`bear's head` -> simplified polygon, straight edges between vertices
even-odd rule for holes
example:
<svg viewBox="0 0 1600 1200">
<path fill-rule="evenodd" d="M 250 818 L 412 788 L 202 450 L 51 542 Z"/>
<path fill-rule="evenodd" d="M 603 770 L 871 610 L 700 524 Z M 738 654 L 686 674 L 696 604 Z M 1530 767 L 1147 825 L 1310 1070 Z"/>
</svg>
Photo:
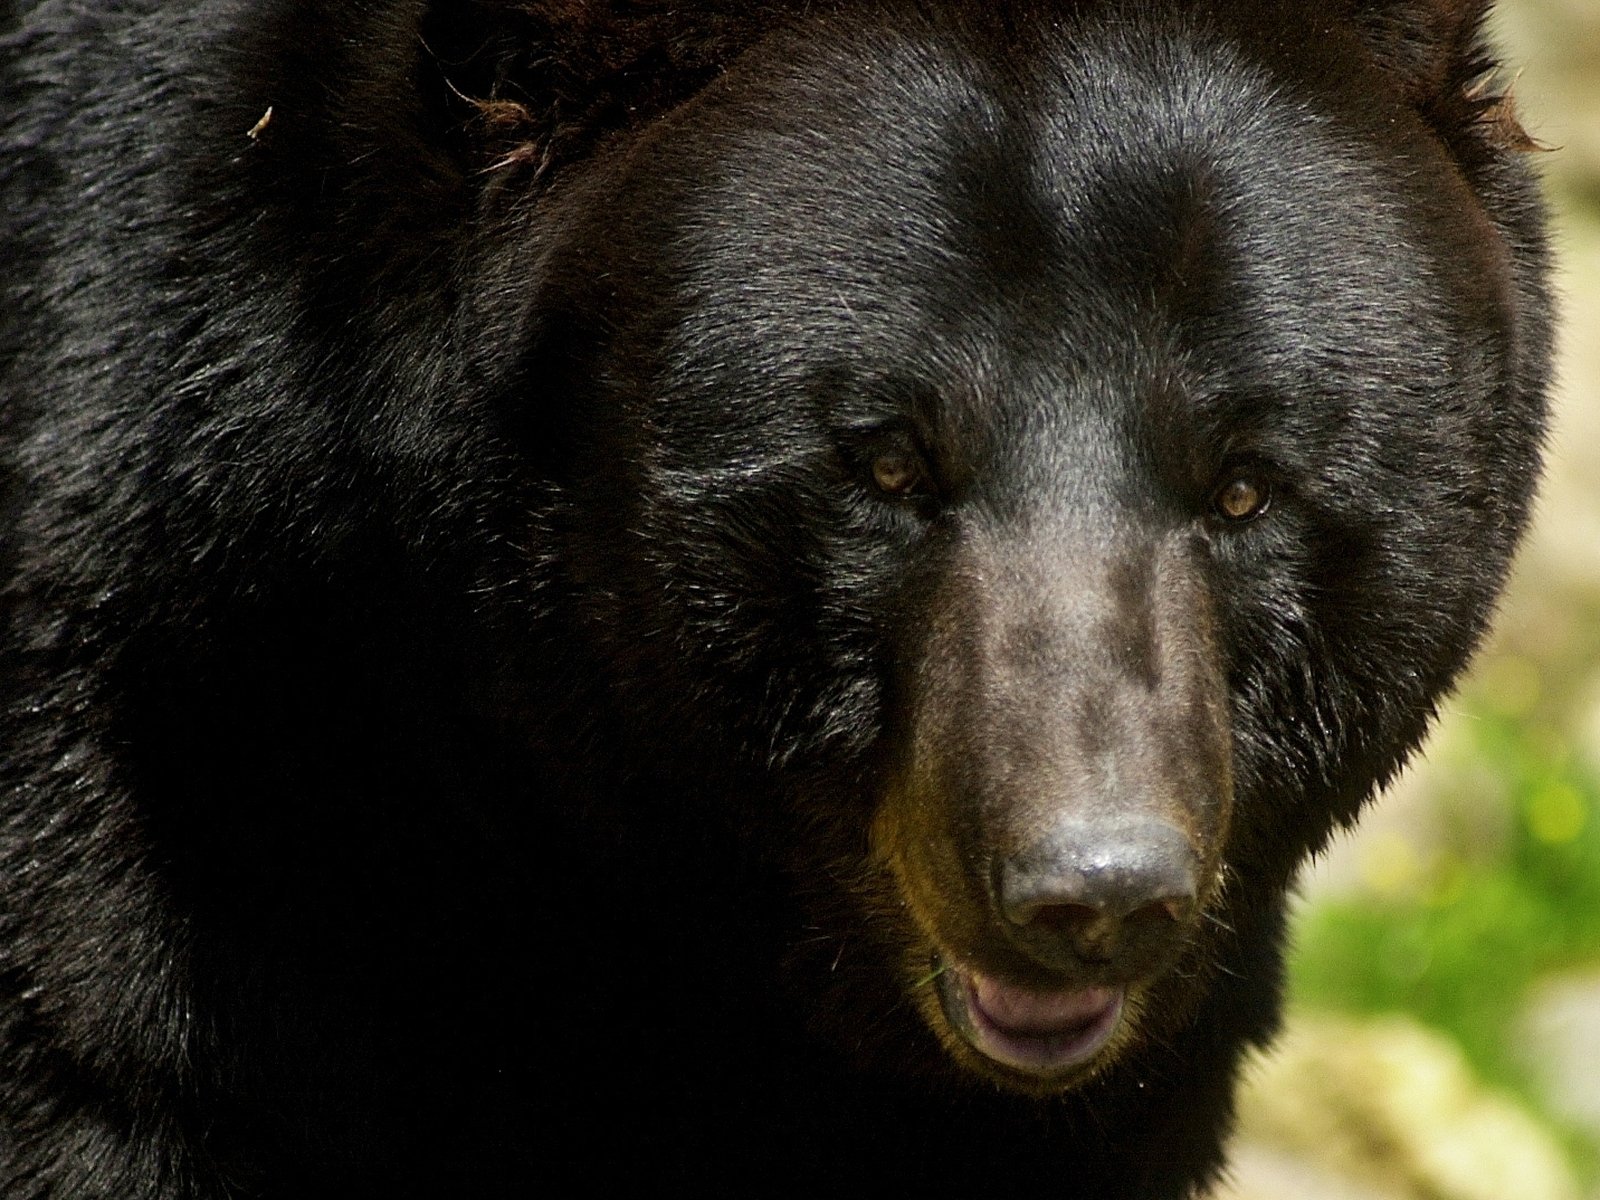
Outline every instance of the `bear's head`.
<svg viewBox="0 0 1600 1200">
<path fill-rule="evenodd" d="M 975 6 L 958 20 L 909 5 L 832 6 L 758 42 L 717 79 L 564 176 L 527 212 L 530 313 L 524 363 L 549 485 L 545 522 L 581 642 L 594 647 L 634 776 L 710 797 L 764 836 L 807 900 L 791 964 L 826 1027 L 834 1011 L 862 1048 L 912 1010 L 963 1068 L 1020 1091 L 1056 1092 L 1184 1026 L 1213 978 L 1277 912 L 1294 869 L 1404 761 L 1481 633 L 1526 514 L 1537 469 L 1547 325 L 1536 208 L 1503 105 L 1489 97 L 1470 5 L 1362 5 L 1330 29 L 1317 6 L 1215 5 L 1153 16 L 1138 6 Z"/>
</svg>

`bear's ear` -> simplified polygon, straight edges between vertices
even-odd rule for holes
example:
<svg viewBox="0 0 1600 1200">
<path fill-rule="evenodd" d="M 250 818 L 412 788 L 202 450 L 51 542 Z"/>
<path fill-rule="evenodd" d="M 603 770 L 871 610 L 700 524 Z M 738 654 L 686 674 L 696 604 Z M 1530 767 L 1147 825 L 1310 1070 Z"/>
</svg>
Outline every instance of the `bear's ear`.
<svg viewBox="0 0 1600 1200">
<path fill-rule="evenodd" d="M 1509 91 L 1500 86 L 1498 62 L 1484 38 L 1483 27 L 1493 0 L 1353 0 L 1352 15 L 1355 27 L 1379 66 L 1396 81 L 1404 98 L 1447 137 L 1473 131 L 1506 150 L 1533 150 L 1543 148 L 1522 129 Z"/>
<path fill-rule="evenodd" d="M 443 100 L 481 167 L 501 171 L 527 171 L 540 178 L 587 154 L 598 140 L 618 130 L 636 127 L 692 97 L 799 4 L 750 0 L 629 0 L 435 0 L 421 29 Z"/>
</svg>

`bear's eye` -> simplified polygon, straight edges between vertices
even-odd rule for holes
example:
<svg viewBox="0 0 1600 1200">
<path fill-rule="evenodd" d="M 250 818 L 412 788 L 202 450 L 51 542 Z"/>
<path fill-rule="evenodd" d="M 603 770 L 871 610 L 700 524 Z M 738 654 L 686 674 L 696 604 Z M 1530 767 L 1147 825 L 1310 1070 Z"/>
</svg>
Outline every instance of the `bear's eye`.
<svg viewBox="0 0 1600 1200">
<path fill-rule="evenodd" d="M 875 455 L 871 464 L 871 471 L 874 483 L 885 494 L 899 496 L 909 495 L 921 489 L 925 483 L 925 472 L 920 457 L 913 451 L 897 448 L 882 451 Z"/>
<path fill-rule="evenodd" d="M 1255 519 L 1267 510 L 1270 500 L 1270 490 L 1265 480 L 1246 474 L 1239 474 L 1229 478 L 1213 493 L 1212 502 L 1215 512 L 1226 521 L 1240 523 Z"/>
</svg>

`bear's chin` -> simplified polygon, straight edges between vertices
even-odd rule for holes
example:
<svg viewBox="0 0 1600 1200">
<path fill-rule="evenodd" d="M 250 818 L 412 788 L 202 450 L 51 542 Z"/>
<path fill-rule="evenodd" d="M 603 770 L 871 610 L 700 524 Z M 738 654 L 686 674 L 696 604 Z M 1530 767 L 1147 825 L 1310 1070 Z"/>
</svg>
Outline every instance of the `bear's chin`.
<svg viewBox="0 0 1600 1200">
<path fill-rule="evenodd" d="M 931 1014 L 958 1060 L 979 1073 L 1016 1090 L 1033 1093 L 1059 1092 L 1083 1082 L 1109 1063 L 1127 1038 L 1129 988 L 1103 985 L 1044 988 L 1024 986 L 942 960 L 936 968 L 937 1011 Z"/>
</svg>

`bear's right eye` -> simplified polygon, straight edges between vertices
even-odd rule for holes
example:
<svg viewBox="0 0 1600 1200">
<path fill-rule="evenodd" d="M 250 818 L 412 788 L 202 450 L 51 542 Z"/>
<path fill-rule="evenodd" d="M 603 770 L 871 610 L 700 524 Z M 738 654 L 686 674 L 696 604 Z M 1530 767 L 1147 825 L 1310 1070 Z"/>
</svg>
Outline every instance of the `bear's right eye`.
<svg viewBox="0 0 1600 1200">
<path fill-rule="evenodd" d="M 926 473 L 920 456 L 908 449 L 897 448 L 881 451 L 874 456 L 871 465 L 872 478 L 877 488 L 888 496 L 905 496 L 915 494 L 926 489 Z"/>
</svg>

